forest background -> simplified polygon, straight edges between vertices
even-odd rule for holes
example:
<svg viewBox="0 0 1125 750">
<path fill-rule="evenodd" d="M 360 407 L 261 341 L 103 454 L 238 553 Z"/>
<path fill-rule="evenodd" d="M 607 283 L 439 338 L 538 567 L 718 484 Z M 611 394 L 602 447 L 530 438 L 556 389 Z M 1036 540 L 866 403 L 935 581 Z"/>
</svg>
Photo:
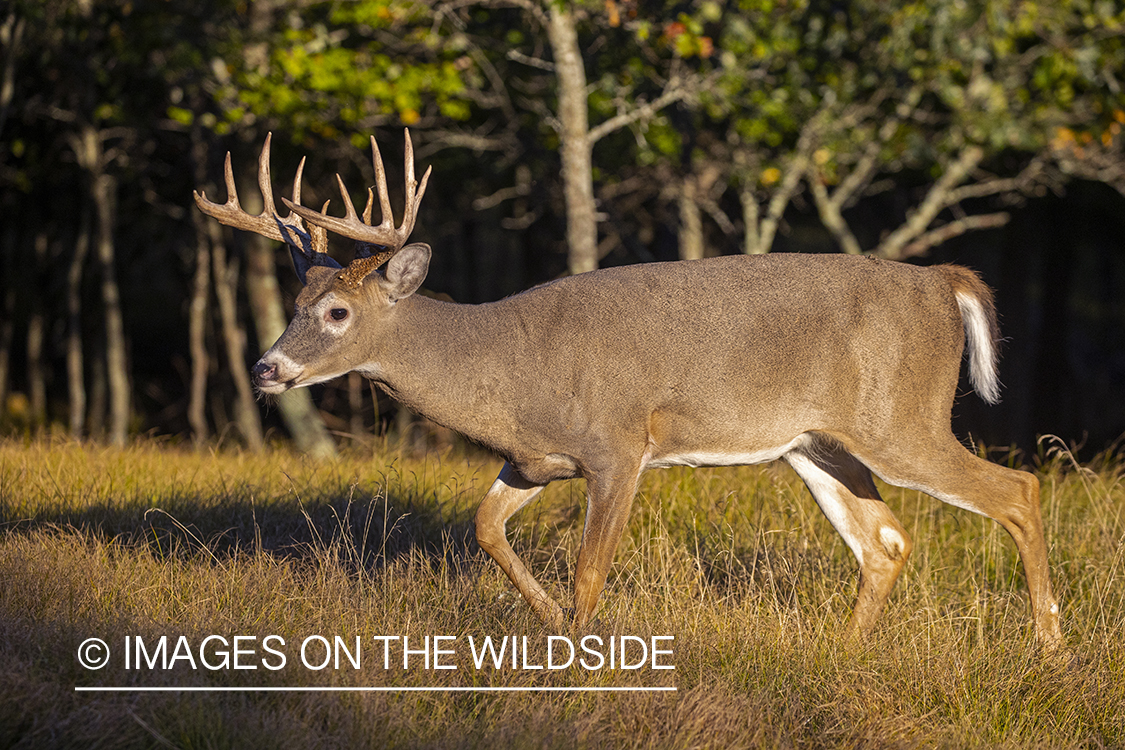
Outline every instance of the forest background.
<svg viewBox="0 0 1125 750">
<path fill-rule="evenodd" d="M 987 445 L 1037 450 L 1036 436 L 1053 433 L 1093 454 L 1125 434 L 1125 14 L 1121 2 L 883 2 L 556 0 L 199 0 L 8 0 L 0 14 L 0 428 L 9 435 L 48 431 L 120 444 L 139 434 L 241 444 L 253 450 L 289 435 L 301 450 L 327 455 L 351 440 L 410 429 L 411 419 L 355 376 L 287 394 L 273 408 L 254 399 L 247 368 L 282 332 L 299 284 L 277 244 L 220 227 L 192 206 L 193 188 L 223 201 L 223 156 L 230 150 L 242 205 L 257 212 L 256 154 L 271 130 L 276 194 L 284 195 L 304 154 L 304 205 L 339 204 L 333 172 L 356 190 L 373 182 L 367 137 L 376 135 L 389 169 L 393 204 L 401 207 L 402 128 L 409 125 L 419 166 L 435 168 L 413 237 L 435 247 L 427 289 L 465 303 L 497 299 L 551 278 L 612 265 L 746 252 L 850 252 L 920 263 L 957 262 L 975 267 L 997 291 L 1006 343 L 1001 368 L 1005 401 L 997 408 L 966 397 L 955 408 L 955 429 Z"/>
</svg>

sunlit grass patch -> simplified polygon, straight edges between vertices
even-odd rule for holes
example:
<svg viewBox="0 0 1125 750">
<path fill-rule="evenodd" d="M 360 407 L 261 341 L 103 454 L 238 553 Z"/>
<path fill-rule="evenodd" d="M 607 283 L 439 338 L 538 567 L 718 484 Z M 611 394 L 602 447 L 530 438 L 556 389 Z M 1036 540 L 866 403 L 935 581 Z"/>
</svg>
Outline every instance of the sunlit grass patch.
<svg viewBox="0 0 1125 750">
<path fill-rule="evenodd" d="M 1125 745 L 1125 558 L 1125 486 L 1118 461 L 1080 468 L 1059 453 L 1039 470 L 1053 576 L 1075 665 L 1041 660 L 1029 623 L 1029 606 L 1015 547 L 999 525 L 911 491 L 879 487 L 915 542 L 915 550 L 872 638 L 850 649 L 837 641 L 856 590 L 856 564 L 795 475 L 786 466 L 658 471 L 645 474 L 592 632 L 604 637 L 674 635 L 674 671 L 474 669 L 462 659 L 457 670 L 361 668 L 257 670 L 125 670 L 118 661 L 99 672 L 81 668 L 74 655 L 83 638 L 98 635 L 116 647 L 127 636 L 160 639 L 280 635 L 291 645 L 314 633 L 373 648 L 372 635 L 522 638 L 539 645 L 547 635 L 499 569 L 475 546 L 471 516 L 501 464 L 488 456 L 458 452 L 426 457 L 352 455 L 319 464 L 289 453 L 196 453 L 143 443 L 123 451 L 65 443 L 0 443 L 0 727 L 0 746 L 355 747 L 675 747 L 927 745 L 1080 747 Z M 566 600 L 583 524 L 583 482 L 554 484 L 509 524 L 509 538 L 549 591 Z M 390 687 L 675 685 L 675 694 L 75 694 L 74 685 L 250 686 L 293 684 Z"/>
</svg>

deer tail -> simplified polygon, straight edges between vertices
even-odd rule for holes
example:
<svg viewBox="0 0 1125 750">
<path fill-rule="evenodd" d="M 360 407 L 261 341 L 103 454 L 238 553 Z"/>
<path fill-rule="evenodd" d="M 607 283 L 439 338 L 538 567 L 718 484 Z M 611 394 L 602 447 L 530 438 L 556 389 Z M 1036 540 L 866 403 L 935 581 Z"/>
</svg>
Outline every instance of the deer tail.
<svg viewBox="0 0 1125 750">
<path fill-rule="evenodd" d="M 941 265 L 936 267 L 946 278 L 954 293 L 964 326 L 969 357 L 969 374 L 971 383 L 980 397 L 990 404 L 996 404 L 1000 401 L 998 368 L 1000 336 L 993 292 L 971 269 L 953 265 Z"/>
</svg>

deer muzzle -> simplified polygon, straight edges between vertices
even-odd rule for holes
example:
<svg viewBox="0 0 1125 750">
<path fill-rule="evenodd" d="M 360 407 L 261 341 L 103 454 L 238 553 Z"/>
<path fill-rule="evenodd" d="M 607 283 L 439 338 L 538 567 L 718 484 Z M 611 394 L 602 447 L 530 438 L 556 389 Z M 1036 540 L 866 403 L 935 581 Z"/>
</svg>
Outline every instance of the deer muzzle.
<svg viewBox="0 0 1125 750">
<path fill-rule="evenodd" d="M 277 394 L 286 391 L 293 385 L 292 380 L 283 377 L 277 362 L 269 361 L 267 352 L 251 369 L 251 378 L 256 388 L 267 394 Z"/>
</svg>

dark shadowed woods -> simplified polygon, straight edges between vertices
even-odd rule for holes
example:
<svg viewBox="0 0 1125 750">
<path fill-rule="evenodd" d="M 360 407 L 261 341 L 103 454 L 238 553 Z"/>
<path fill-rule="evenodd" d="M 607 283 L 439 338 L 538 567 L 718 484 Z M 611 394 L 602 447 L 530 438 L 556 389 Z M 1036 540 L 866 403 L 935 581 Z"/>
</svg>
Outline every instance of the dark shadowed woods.
<svg viewBox="0 0 1125 750">
<path fill-rule="evenodd" d="M 434 440 L 357 376 L 267 402 L 255 398 L 246 370 L 281 331 L 299 287 L 285 250 L 202 218 L 190 199 L 196 188 L 222 201 L 223 155 L 230 150 L 243 205 L 260 208 L 253 171 L 264 134 L 272 130 L 274 195 L 285 195 L 299 158 L 305 154 L 304 204 L 336 198 L 333 172 L 354 187 L 372 183 L 367 136 L 377 135 L 389 167 L 393 203 L 400 205 L 402 126 L 411 127 L 419 165 L 435 167 L 414 236 L 435 248 L 426 290 L 463 302 L 490 301 L 564 274 L 605 266 L 747 252 L 862 252 L 914 263 L 955 262 L 974 267 L 996 291 L 1005 343 L 1002 360 L 1003 402 L 994 408 L 967 394 L 954 409 L 957 434 L 985 445 L 1037 453 L 1037 436 L 1054 433 L 1091 456 L 1125 434 L 1125 106 L 1120 89 L 1123 12 L 1074 2 L 1001 8 L 941 2 L 933 12 L 866 2 L 764 6 L 737 0 L 473 3 L 210 1 L 184 10 L 153 1 L 37 0 L 9 2 L 0 14 L 0 428 L 9 436 L 47 431 L 120 444 L 142 433 L 182 441 L 236 443 L 254 449 L 285 438 L 313 454 L 387 432 Z"/>
</svg>

